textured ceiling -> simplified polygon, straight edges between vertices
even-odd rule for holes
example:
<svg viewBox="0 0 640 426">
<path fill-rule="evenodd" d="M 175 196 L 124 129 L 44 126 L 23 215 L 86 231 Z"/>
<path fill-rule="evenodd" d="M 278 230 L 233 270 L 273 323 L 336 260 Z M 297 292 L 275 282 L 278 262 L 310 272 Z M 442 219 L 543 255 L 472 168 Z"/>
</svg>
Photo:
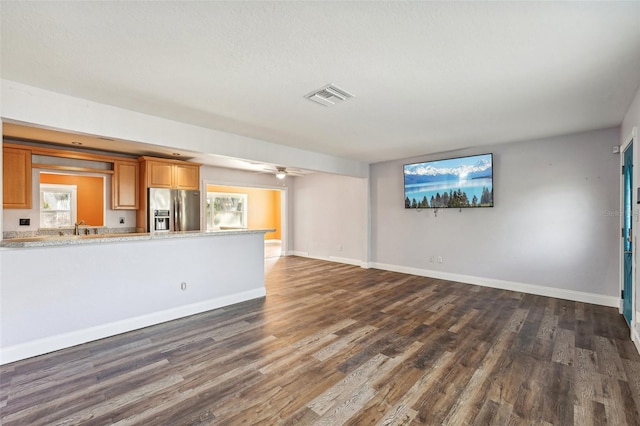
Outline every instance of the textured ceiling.
<svg viewBox="0 0 640 426">
<path fill-rule="evenodd" d="M 369 162 L 401 158 L 480 145 L 515 141 L 619 125 L 640 83 L 640 2 L 102 2 L 1 2 L 1 72 L 2 78 L 115 106 L 317 152 Z M 329 108 L 310 102 L 302 96 L 331 82 L 355 95 L 353 99 Z"/>
</svg>

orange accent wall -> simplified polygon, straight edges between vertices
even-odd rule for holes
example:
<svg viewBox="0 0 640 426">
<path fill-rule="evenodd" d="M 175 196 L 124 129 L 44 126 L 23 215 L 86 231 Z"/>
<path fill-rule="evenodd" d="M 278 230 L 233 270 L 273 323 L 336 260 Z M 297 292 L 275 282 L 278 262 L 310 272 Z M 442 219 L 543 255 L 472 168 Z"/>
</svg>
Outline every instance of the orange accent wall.
<svg viewBox="0 0 640 426">
<path fill-rule="evenodd" d="M 247 200 L 248 210 L 247 217 L 248 227 L 253 228 L 273 228 L 277 231 L 264 234 L 266 240 L 274 239 L 281 240 L 281 192 L 277 190 L 273 190 L 254 188 L 207 185 L 207 192 L 215 192 L 230 193 L 247 194 Z"/>
<path fill-rule="evenodd" d="M 104 179 L 100 177 L 76 175 L 68 175 L 40 173 L 40 183 L 57 184 L 77 185 L 77 221 L 85 220 L 86 225 L 93 226 L 104 226 L 104 212 L 105 208 L 104 201 Z"/>
<path fill-rule="evenodd" d="M 273 195 L 273 202 L 275 207 L 274 218 L 275 225 L 276 230 L 275 235 L 272 239 L 281 240 L 281 226 L 282 222 L 281 215 L 281 191 L 274 190 L 272 191 Z"/>
</svg>

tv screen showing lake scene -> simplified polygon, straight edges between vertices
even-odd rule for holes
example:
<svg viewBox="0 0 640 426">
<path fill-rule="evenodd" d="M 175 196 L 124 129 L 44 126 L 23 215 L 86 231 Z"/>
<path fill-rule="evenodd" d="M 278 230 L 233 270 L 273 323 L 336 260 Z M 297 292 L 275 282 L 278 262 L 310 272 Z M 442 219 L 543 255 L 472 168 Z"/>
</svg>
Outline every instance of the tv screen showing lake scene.
<svg viewBox="0 0 640 426">
<path fill-rule="evenodd" d="M 493 190 L 492 153 L 480 155 L 417 163 L 404 165 L 404 186 L 405 208 L 457 208 L 480 207 L 493 207 Z"/>
</svg>

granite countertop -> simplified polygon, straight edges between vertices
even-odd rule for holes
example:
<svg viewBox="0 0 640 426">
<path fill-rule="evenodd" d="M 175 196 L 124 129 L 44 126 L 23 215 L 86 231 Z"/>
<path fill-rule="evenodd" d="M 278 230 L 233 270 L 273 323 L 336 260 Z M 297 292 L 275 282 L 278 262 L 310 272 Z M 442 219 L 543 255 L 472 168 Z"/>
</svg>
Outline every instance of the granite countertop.
<svg viewBox="0 0 640 426">
<path fill-rule="evenodd" d="M 58 236 L 40 236 L 25 238 L 13 238 L 0 241 L 0 248 L 19 248 L 63 246 L 131 241 L 156 240 L 182 238 L 209 237 L 230 235 L 253 234 L 262 234 L 275 231 L 275 229 L 222 229 L 210 231 L 195 231 L 152 233 L 131 233 L 109 234 L 76 235 Z"/>
</svg>

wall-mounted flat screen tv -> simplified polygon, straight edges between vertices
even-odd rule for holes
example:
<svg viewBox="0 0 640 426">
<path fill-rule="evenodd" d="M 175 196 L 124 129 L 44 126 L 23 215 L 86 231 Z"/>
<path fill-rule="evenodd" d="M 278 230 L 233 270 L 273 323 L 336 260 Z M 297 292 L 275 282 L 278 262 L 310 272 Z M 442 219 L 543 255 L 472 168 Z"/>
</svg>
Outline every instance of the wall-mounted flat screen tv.
<svg viewBox="0 0 640 426">
<path fill-rule="evenodd" d="M 405 208 L 460 208 L 493 207 L 493 155 L 485 154 L 409 164 L 404 165 L 404 188 Z"/>
</svg>

